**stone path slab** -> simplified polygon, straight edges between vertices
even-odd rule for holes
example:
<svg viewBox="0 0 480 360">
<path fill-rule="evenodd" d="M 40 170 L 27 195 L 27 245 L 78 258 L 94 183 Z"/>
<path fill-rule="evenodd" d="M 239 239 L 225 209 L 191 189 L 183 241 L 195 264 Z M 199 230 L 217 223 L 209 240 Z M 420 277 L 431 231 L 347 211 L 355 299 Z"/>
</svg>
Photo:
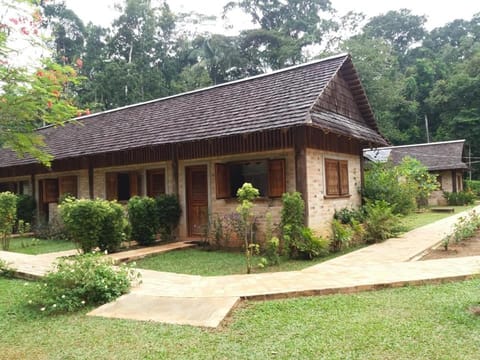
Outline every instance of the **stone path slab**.
<svg viewBox="0 0 480 360">
<path fill-rule="evenodd" d="M 175 297 L 164 297 L 134 293 L 130 293 L 121 297 L 114 302 L 106 304 L 92 311 L 87 315 L 136 320 L 155 321 L 171 324 L 216 328 L 240 301 L 240 297 L 215 297 L 201 298 L 187 297 L 183 298 Z"/>
<path fill-rule="evenodd" d="M 132 261 L 138 260 L 152 255 L 163 253 L 171 251 L 195 247 L 196 244 L 189 242 L 173 242 L 171 243 L 145 247 L 137 249 L 124 251 L 106 255 L 110 258 L 113 259 L 115 263 L 123 262 Z"/>
</svg>

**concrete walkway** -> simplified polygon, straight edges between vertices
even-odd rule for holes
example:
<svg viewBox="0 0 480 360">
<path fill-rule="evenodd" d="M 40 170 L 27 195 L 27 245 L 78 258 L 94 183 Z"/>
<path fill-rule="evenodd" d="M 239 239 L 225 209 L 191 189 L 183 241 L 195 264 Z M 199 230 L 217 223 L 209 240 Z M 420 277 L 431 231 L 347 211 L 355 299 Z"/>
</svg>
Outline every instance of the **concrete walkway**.
<svg viewBox="0 0 480 360">
<path fill-rule="evenodd" d="M 141 270 L 143 282 L 129 293 L 110 303 L 95 309 L 90 315 L 119 318 L 156 321 L 175 324 L 187 324 L 196 326 L 217 327 L 221 322 L 241 299 L 270 299 L 338 293 L 347 293 L 391 287 L 467 279 L 480 272 L 480 256 L 422 261 L 413 261 L 426 250 L 438 244 L 446 234 L 450 233 L 453 225 L 459 217 L 467 213 L 460 213 L 407 233 L 399 238 L 390 239 L 380 244 L 373 245 L 300 271 L 207 277 Z M 42 266 L 35 255 L 22 257 L 9 255 L 13 253 L 0 252 L 0 258 L 12 262 L 14 267 L 39 274 L 49 266 L 44 262 Z M 480 211 L 480 206 L 475 210 Z"/>
</svg>

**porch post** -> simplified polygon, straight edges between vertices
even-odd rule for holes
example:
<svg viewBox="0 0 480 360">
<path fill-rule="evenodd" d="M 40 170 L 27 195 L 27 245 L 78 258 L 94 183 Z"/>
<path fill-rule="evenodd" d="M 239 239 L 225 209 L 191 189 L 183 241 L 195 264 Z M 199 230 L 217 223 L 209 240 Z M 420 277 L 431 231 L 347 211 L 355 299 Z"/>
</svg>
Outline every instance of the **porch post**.
<svg viewBox="0 0 480 360">
<path fill-rule="evenodd" d="M 307 144 L 307 127 L 300 127 L 295 129 L 294 138 L 295 164 L 295 175 L 296 191 L 301 193 L 303 199 L 305 203 L 305 225 L 308 226 L 309 220 L 308 192 L 307 185 L 307 158 L 306 154 Z"/>
<path fill-rule="evenodd" d="M 452 192 L 455 193 L 457 192 L 457 186 L 456 175 L 456 171 L 454 170 L 451 171 L 452 183 Z"/>
<path fill-rule="evenodd" d="M 174 185 L 174 191 L 177 196 L 180 194 L 179 185 L 179 177 L 178 156 L 178 145 L 176 144 L 172 144 L 172 152 L 171 156 L 172 166 Z"/>
<path fill-rule="evenodd" d="M 90 199 L 94 199 L 94 169 L 91 160 L 89 161 L 88 172 L 89 190 L 89 195 Z"/>
</svg>

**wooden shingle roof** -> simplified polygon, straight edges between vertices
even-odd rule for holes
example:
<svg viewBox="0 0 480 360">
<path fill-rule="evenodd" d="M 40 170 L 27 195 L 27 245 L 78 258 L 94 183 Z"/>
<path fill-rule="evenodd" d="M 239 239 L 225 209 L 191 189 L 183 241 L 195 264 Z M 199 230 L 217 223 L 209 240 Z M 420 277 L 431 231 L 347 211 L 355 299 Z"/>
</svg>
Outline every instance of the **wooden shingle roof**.
<svg viewBox="0 0 480 360">
<path fill-rule="evenodd" d="M 349 55 L 343 54 L 263 75 L 125 107 L 99 113 L 79 118 L 61 127 L 48 127 L 38 130 L 44 137 L 50 153 L 57 159 L 65 159 L 150 146 L 195 141 L 303 125 L 315 126 L 327 131 L 354 138 L 376 145 L 387 145 L 386 140 L 379 134 L 372 112 Z M 312 109 L 319 96 L 341 69 L 350 85 L 364 122 L 352 122 L 348 118 L 326 111 L 324 112 Z M 18 159 L 14 153 L 8 150 L 0 150 L 0 168 L 36 163 L 30 158 Z"/>
<path fill-rule="evenodd" d="M 463 155 L 465 140 L 448 141 L 428 143 L 388 147 L 384 147 L 376 149 L 364 150 L 364 155 L 368 160 L 383 162 L 389 159 L 396 165 L 400 164 L 403 158 L 408 156 L 418 160 L 431 171 L 454 170 L 467 169 L 468 167 L 463 160 Z"/>
</svg>

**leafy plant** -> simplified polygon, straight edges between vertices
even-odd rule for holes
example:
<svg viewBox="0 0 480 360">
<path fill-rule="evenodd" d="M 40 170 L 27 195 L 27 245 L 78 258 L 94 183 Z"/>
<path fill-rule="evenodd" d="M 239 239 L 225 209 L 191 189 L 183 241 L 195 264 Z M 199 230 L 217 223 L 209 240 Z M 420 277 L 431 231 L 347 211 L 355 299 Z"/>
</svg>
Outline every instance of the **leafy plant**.
<svg viewBox="0 0 480 360">
<path fill-rule="evenodd" d="M 15 269 L 12 268 L 7 262 L 2 259 L 0 259 L 0 277 L 11 278 L 13 278 L 14 277 Z"/>
<path fill-rule="evenodd" d="M 479 198 L 480 196 L 480 180 L 466 180 L 465 182 L 467 191 L 475 194 L 476 198 Z"/>
<path fill-rule="evenodd" d="M 328 239 L 315 235 L 311 229 L 307 227 L 303 227 L 301 231 L 302 237 L 302 241 L 298 245 L 298 254 L 300 258 L 310 259 L 310 260 L 316 257 L 328 255 L 330 243 Z"/>
<path fill-rule="evenodd" d="M 8 250 L 10 243 L 10 239 L 16 219 L 16 208 L 17 200 L 16 195 L 10 192 L 4 192 L 0 194 L 0 239 L 3 250 Z"/>
<path fill-rule="evenodd" d="M 125 265 L 114 267 L 112 261 L 97 254 L 85 254 L 70 258 L 59 259 L 54 270 L 48 273 L 33 287 L 29 303 L 44 312 L 48 313 L 76 311 L 86 306 L 99 305 L 112 301 L 121 295 L 128 292 L 133 281 L 138 281 L 141 275 L 132 268 Z"/>
<path fill-rule="evenodd" d="M 258 189 L 254 188 L 251 183 L 244 183 L 242 187 L 237 190 L 237 198 L 240 203 L 236 210 L 240 217 L 241 223 L 241 230 L 240 234 L 243 239 L 245 253 L 245 257 L 247 269 L 247 274 L 251 274 L 252 264 L 252 257 L 259 253 L 259 245 L 254 243 L 255 219 L 252 209 L 254 205 L 253 202 L 260 194 Z"/>
<path fill-rule="evenodd" d="M 279 237 L 272 237 L 267 241 L 265 251 L 265 257 L 267 261 L 267 265 L 278 265 L 280 262 L 280 242 L 278 238 Z"/>
<path fill-rule="evenodd" d="M 127 208 L 128 216 L 132 229 L 131 234 L 133 239 L 138 241 L 141 245 L 147 245 L 154 242 L 159 225 L 158 212 L 156 202 L 153 198 L 134 196 L 128 202 Z"/>
<path fill-rule="evenodd" d="M 346 207 L 339 210 L 335 210 L 334 217 L 334 219 L 338 220 L 343 224 L 351 224 L 355 221 L 359 222 L 363 222 L 365 217 L 364 211 L 363 207 L 359 208 L 360 209 L 346 208 Z"/>
<path fill-rule="evenodd" d="M 336 219 L 333 219 L 332 224 L 332 230 L 333 240 L 330 245 L 331 245 L 331 249 L 335 252 L 340 251 L 345 248 L 349 247 L 354 235 L 354 231 L 348 223 L 344 224 L 340 221 Z"/>
<path fill-rule="evenodd" d="M 161 239 L 165 241 L 173 241 L 175 238 L 175 231 L 179 223 L 182 210 L 177 196 L 173 194 L 164 194 L 159 196 L 155 199 L 157 211 L 157 217 L 158 221 L 159 231 L 161 235 Z"/>
<path fill-rule="evenodd" d="M 444 196 L 447 201 L 448 205 L 453 206 L 461 206 L 471 204 L 473 204 L 475 200 L 475 195 L 473 192 L 466 190 L 468 191 L 456 192 L 444 192 L 443 194 Z"/>
<path fill-rule="evenodd" d="M 393 209 L 386 201 L 375 201 L 373 202 L 367 202 L 365 206 L 366 217 L 365 224 L 365 240 L 369 243 L 374 243 L 383 241 L 393 236 L 400 220 L 398 215 L 394 214 Z"/>
<path fill-rule="evenodd" d="M 26 223 L 32 224 L 33 222 L 36 209 L 36 201 L 31 195 L 19 194 L 17 197 L 17 222 L 22 221 Z"/>
<path fill-rule="evenodd" d="M 59 212 L 67 230 L 71 237 L 83 251 L 85 253 L 90 252 L 98 246 L 102 251 L 106 250 L 110 252 L 116 251 L 121 243 L 126 237 L 127 222 L 121 205 L 114 201 L 110 201 L 98 199 L 94 200 L 68 198 L 59 207 Z"/>
</svg>

